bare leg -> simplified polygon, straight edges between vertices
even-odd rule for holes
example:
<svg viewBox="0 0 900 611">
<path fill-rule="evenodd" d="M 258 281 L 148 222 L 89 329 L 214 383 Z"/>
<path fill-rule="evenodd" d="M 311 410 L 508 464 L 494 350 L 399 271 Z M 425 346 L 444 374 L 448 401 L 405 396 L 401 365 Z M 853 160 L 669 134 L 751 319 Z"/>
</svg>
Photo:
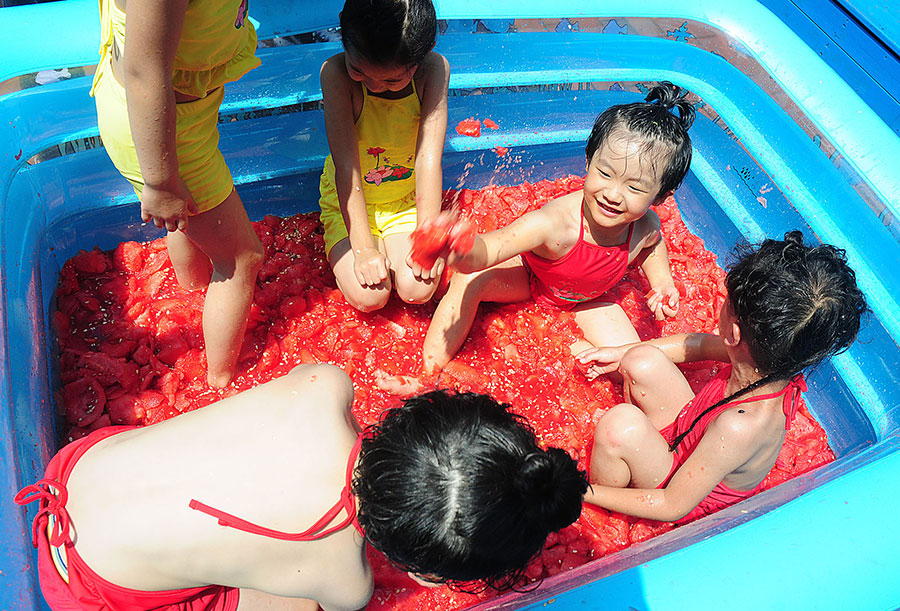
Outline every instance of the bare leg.
<svg viewBox="0 0 900 611">
<path fill-rule="evenodd" d="M 576 341 L 570 346 L 570 350 L 573 355 L 577 355 L 585 350 L 596 347 L 617 346 L 639 342 L 639 338 L 630 321 L 624 311 L 618 304 L 592 301 L 578 306 L 574 309 L 576 320 L 586 339 Z M 617 372 L 609 372 L 608 377 L 618 383 L 622 383 L 621 375 Z"/>
<path fill-rule="evenodd" d="M 258 271 L 264 256 L 263 248 L 254 231 L 238 194 L 233 190 L 223 203 L 211 210 L 191 218 L 186 233 L 191 242 L 204 253 L 212 264 L 212 273 L 209 281 L 203 314 L 203 327 L 208 367 L 208 382 L 213 387 L 225 387 L 233 377 L 244 334 Z M 176 275 L 180 278 L 191 279 L 197 268 L 179 270 L 176 266 Z M 182 265 L 181 252 L 177 252 L 172 265 Z M 187 257 L 188 266 L 197 258 Z"/>
<path fill-rule="evenodd" d="M 426 374 L 431 374 L 441 369 L 452 359 L 464 342 L 474 321 L 478 306 L 483 301 L 510 303 L 528 300 L 531 296 L 528 272 L 517 257 L 489 269 L 471 274 L 454 274 L 447 292 L 438 305 L 434 313 L 423 344 L 423 368 Z"/>
<path fill-rule="evenodd" d="M 605 302 L 588 302 L 574 308 L 576 320 L 590 346 L 585 346 L 582 350 L 590 347 L 619 346 L 640 341 L 639 337 L 623 309 L 617 304 Z"/>
<path fill-rule="evenodd" d="M 665 440 L 643 412 L 634 405 L 624 403 L 615 406 L 602 416 L 596 426 L 591 457 L 590 482 L 603 485 L 617 487 L 631 486 L 642 488 L 655 488 L 661 484 L 671 469 L 673 457 Z"/>
<path fill-rule="evenodd" d="M 415 277 L 411 269 L 406 262 L 411 247 L 410 233 L 389 234 L 383 238 L 386 252 L 391 263 L 394 285 L 398 295 L 402 300 L 408 303 L 425 303 L 431 299 L 438 285 L 440 277 L 426 280 Z"/>
<path fill-rule="evenodd" d="M 658 431 L 672 423 L 685 405 L 694 398 L 694 393 L 684 376 L 675 364 L 659 349 L 651 345 L 640 345 L 628 350 L 622 359 L 619 369 L 624 378 L 623 387 L 626 399 L 640 408 Z"/>
<path fill-rule="evenodd" d="M 184 232 L 176 231 L 167 233 L 167 249 L 169 257 L 175 271 L 179 285 L 186 290 L 193 291 L 205 288 L 209 285 L 212 273 L 212 266 L 209 258 Z"/>
<path fill-rule="evenodd" d="M 328 258 L 336 279 L 337 285 L 348 302 L 355 308 L 364 312 L 372 312 L 385 306 L 390 296 L 391 288 L 390 277 L 376 287 L 365 287 L 360 284 L 354 272 L 354 257 L 351 251 L 349 238 L 345 238 L 337 243 L 329 253 Z"/>
</svg>

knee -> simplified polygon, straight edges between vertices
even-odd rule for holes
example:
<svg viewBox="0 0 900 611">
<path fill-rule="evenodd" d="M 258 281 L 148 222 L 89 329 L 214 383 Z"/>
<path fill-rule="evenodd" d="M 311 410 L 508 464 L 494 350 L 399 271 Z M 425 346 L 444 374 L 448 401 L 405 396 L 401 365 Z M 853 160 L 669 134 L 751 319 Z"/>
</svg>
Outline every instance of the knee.
<svg viewBox="0 0 900 611">
<path fill-rule="evenodd" d="M 412 304 L 422 304 L 428 302 L 433 296 L 437 287 L 437 281 L 427 282 L 419 280 L 411 279 L 404 281 L 398 278 L 396 285 L 396 290 L 398 295 L 404 302 Z"/>
<path fill-rule="evenodd" d="M 255 278 L 266 257 L 266 252 L 262 244 L 259 240 L 255 240 L 239 251 L 235 256 L 234 262 L 237 272 Z"/>
<path fill-rule="evenodd" d="M 349 291 L 344 293 L 345 298 L 351 306 L 360 311 L 366 313 L 376 311 L 383 308 L 387 304 L 390 294 L 390 290 L 378 289 L 366 289 L 361 286 L 359 291 Z"/>
<path fill-rule="evenodd" d="M 622 403 L 611 407 L 600 419 L 595 426 L 594 443 L 594 451 L 604 451 L 610 454 L 617 454 L 620 447 L 634 447 L 641 438 L 644 422 L 646 418 L 641 410 L 635 406 L 627 403 Z"/>
<path fill-rule="evenodd" d="M 629 349 L 621 360 L 619 369 L 624 377 L 637 383 L 646 383 L 650 381 L 664 362 L 668 362 L 668 358 L 661 350 L 654 346 L 645 344 L 641 344 Z"/>
</svg>

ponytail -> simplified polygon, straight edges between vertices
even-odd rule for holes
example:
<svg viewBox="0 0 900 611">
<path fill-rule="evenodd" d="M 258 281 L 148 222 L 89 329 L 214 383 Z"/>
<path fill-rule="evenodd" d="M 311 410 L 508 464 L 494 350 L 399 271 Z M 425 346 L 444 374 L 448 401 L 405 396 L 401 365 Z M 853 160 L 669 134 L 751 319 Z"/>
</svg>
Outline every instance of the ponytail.
<svg viewBox="0 0 900 611">
<path fill-rule="evenodd" d="M 528 454 L 523 458 L 519 471 L 512 477 L 512 486 L 520 496 L 523 506 L 541 528 L 549 532 L 560 530 L 575 521 L 580 513 L 580 508 L 570 501 L 583 496 L 587 488 L 583 472 L 579 471 L 576 464 L 564 450 L 557 448 L 549 448 L 545 451 L 539 450 Z"/>
<path fill-rule="evenodd" d="M 685 131 L 691 127 L 695 118 L 695 110 L 693 104 L 687 100 L 688 91 L 668 81 L 661 81 L 650 89 L 645 99 L 649 103 L 653 103 L 663 108 L 677 119 Z"/>
</svg>

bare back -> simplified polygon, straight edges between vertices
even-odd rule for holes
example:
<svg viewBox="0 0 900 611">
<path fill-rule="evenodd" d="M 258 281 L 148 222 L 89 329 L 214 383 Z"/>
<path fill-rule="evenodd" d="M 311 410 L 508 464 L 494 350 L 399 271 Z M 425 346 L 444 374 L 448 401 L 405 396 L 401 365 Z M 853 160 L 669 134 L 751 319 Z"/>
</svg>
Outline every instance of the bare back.
<svg viewBox="0 0 900 611">
<path fill-rule="evenodd" d="M 117 585 L 142 590 L 162 590 L 217 584 L 256 589 L 280 596 L 313 598 L 329 609 L 355 609 L 364 605 L 371 593 L 372 582 L 362 539 L 351 526 L 321 540 L 306 542 L 283 541 L 220 526 L 213 517 L 187 507 L 193 499 L 266 528 L 292 533 L 306 530 L 336 503 L 344 486 L 347 461 L 358 433 L 349 411 L 353 395 L 350 380 L 338 369 L 326 365 L 300 366 L 283 377 L 207 407 L 152 426 L 109 437 L 90 449 L 75 467 L 68 482 L 69 504 L 76 550 L 94 571 Z"/>
</svg>

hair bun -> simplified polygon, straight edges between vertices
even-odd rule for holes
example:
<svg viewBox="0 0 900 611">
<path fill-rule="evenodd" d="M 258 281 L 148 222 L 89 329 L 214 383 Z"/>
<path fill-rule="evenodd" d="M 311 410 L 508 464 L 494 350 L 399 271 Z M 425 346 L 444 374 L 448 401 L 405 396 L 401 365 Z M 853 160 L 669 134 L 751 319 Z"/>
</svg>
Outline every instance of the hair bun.
<svg viewBox="0 0 900 611">
<path fill-rule="evenodd" d="M 585 474 L 577 469 L 577 464 L 564 450 L 557 448 L 549 448 L 544 451 L 539 450 L 525 456 L 518 474 L 513 479 L 513 484 L 520 495 L 523 504 L 533 516 L 541 521 L 549 531 L 556 531 L 572 523 L 578 516 L 577 512 L 573 514 L 573 506 L 580 512 L 580 504 L 571 502 L 573 497 L 581 498 L 588 487 Z"/>
<path fill-rule="evenodd" d="M 653 86 L 649 91 L 645 99 L 649 103 L 654 103 L 660 105 L 674 115 L 680 122 L 685 130 L 689 129 L 693 122 L 695 117 L 695 110 L 693 104 L 687 99 L 688 91 L 668 81 L 660 81 L 657 85 Z"/>
</svg>

